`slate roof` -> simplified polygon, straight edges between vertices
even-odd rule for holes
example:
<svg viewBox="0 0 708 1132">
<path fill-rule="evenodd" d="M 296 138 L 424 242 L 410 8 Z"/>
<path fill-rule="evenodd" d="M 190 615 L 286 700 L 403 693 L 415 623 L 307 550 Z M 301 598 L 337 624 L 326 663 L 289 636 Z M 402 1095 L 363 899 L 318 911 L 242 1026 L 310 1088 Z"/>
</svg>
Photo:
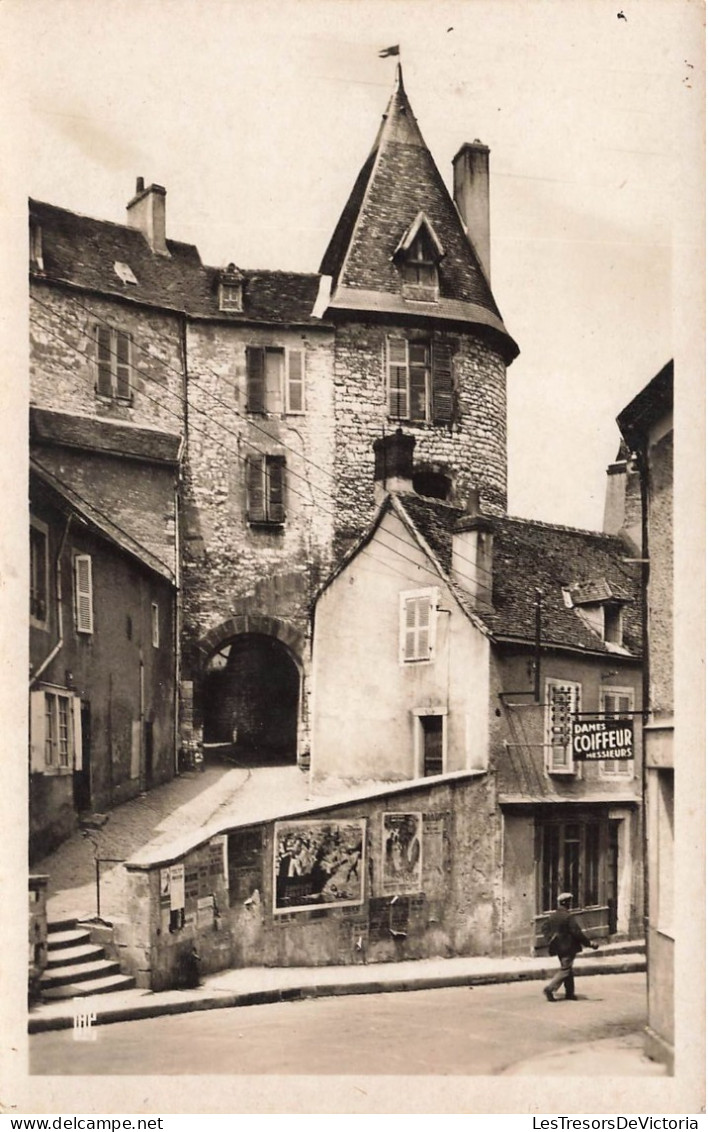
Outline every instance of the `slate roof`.
<svg viewBox="0 0 708 1132">
<path fill-rule="evenodd" d="M 459 215 L 417 125 L 404 88 L 399 66 L 396 84 L 373 147 L 359 174 L 320 265 L 322 273 L 334 279 L 330 309 L 364 309 L 475 323 L 494 333 L 510 362 L 519 349 L 508 334 L 481 265 L 466 235 Z M 431 222 L 446 254 L 439 265 L 439 302 L 409 302 L 401 298 L 401 275 L 393 259 L 402 237 L 422 210 Z"/>
<path fill-rule="evenodd" d="M 30 410 L 30 440 L 42 444 L 56 444 L 68 447 L 126 457 L 148 462 L 175 465 L 179 462 L 181 439 L 179 435 L 150 428 L 122 424 L 98 418 L 42 409 L 32 406 Z"/>
<path fill-rule="evenodd" d="M 153 554 L 142 544 L 122 528 L 113 523 L 108 516 L 95 510 L 90 502 L 76 492 L 66 483 L 57 478 L 49 468 L 30 458 L 31 477 L 41 481 L 45 490 L 50 493 L 64 510 L 68 504 L 69 510 L 80 518 L 83 523 L 146 567 L 174 585 L 176 580 L 173 568 Z"/>
<path fill-rule="evenodd" d="M 673 396 L 674 364 L 672 359 L 662 369 L 621 412 L 617 418 L 617 423 L 625 441 L 632 447 L 641 447 L 649 428 L 665 413 L 673 408 Z"/>
<path fill-rule="evenodd" d="M 454 525 L 466 512 L 440 501 L 403 493 L 395 496 L 395 506 L 406 515 L 409 522 L 428 544 L 436 561 L 466 612 L 485 627 L 494 640 L 531 644 L 535 638 L 535 590 L 542 592 L 542 643 L 544 647 L 568 648 L 587 652 L 618 653 L 618 646 L 603 641 L 564 600 L 563 589 L 600 578 L 604 579 L 611 593 L 624 595 L 624 649 L 634 657 L 641 656 L 641 575 L 639 566 L 625 561 L 628 550 L 620 538 L 600 533 L 524 519 L 504 517 L 485 518 L 494 532 L 492 610 L 476 609 L 469 594 L 450 577 Z"/>
<path fill-rule="evenodd" d="M 195 318 L 207 318 L 231 323 L 254 322 L 321 325 L 321 320 L 311 317 L 319 286 L 319 276 L 315 274 L 241 269 L 243 284 L 243 312 L 220 312 L 218 286 L 221 269 L 203 265 L 196 246 L 168 239 L 169 257 L 154 253 L 142 233 L 131 226 L 90 218 L 54 205 L 30 200 L 30 217 L 41 227 L 43 271 L 33 264 L 32 277 L 73 285 L 86 290 L 189 315 Z M 138 283 L 123 283 L 116 270 L 115 263 L 128 265 Z"/>
</svg>

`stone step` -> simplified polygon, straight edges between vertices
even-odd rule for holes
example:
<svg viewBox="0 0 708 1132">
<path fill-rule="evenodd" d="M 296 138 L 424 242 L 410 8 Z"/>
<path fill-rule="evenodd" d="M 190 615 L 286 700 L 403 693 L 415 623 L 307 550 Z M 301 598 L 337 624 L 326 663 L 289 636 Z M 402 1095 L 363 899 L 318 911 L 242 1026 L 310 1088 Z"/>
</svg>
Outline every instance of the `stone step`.
<svg viewBox="0 0 708 1132">
<path fill-rule="evenodd" d="M 48 933 L 62 932 L 66 930 L 76 929 L 77 923 L 76 918 L 68 918 L 57 920 L 49 921 L 47 925 Z"/>
<path fill-rule="evenodd" d="M 92 944 L 88 939 L 78 946 L 61 948 L 57 950 L 48 950 L 46 969 L 60 968 L 64 966 L 84 963 L 105 958 L 104 950 L 101 946 Z"/>
<path fill-rule="evenodd" d="M 118 991 L 133 989 L 135 985 L 135 979 L 131 976 L 116 974 L 110 976 L 77 983 L 68 983 L 61 986 L 51 987 L 42 990 L 42 1000 L 47 1001 L 52 1001 L 103 994 Z"/>
<path fill-rule="evenodd" d="M 106 976 L 120 973 L 120 966 L 118 962 L 105 959 L 99 959 L 84 963 L 57 967 L 47 971 L 40 978 L 40 990 L 43 995 L 45 990 L 67 984 L 102 978 Z"/>
<path fill-rule="evenodd" d="M 47 939 L 48 951 L 52 952 L 67 948 L 72 948 L 90 942 L 90 934 L 86 929 L 76 928 L 57 931 L 49 932 Z"/>
</svg>

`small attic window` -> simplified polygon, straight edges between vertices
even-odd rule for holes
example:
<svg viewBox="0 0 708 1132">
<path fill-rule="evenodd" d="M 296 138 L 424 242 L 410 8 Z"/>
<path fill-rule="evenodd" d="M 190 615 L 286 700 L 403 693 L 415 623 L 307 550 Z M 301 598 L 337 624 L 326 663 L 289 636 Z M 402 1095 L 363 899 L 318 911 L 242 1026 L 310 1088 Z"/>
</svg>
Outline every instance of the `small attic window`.
<svg viewBox="0 0 708 1132">
<path fill-rule="evenodd" d="M 219 307 L 220 311 L 228 313 L 232 312 L 239 313 L 243 311 L 243 280 L 241 274 L 232 262 L 221 274 L 219 281 Z"/>
<path fill-rule="evenodd" d="M 121 282 L 125 284 L 137 285 L 138 281 L 134 273 L 129 265 L 121 261 L 114 261 L 114 269 Z"/>
<path fill-rule="evenodd" d="M 444 251 L 432 225 L 421 211 L 403 236 L 393 256 L 401 273 L 403 298 L 414 301 L 436 302 L 439 297 L 439 262 L 443 257 Z"/>
</svg>

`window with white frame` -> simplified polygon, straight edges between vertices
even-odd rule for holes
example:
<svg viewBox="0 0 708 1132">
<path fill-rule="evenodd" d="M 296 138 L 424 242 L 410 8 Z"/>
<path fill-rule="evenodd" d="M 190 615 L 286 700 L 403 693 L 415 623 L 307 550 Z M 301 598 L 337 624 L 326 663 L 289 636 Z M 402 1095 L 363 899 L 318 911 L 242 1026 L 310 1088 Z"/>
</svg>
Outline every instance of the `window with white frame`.
<svg viewBox="0 0 708 1132">
<path fill-rule="evenodd" d="M 432 588 L 403 592 L 400 596 L 400 659 L 403 664 L 429 662 L 434 658 L 436 621 L 437 590 Z"/>
<path fill-rule="evenodd" d="M 544 750 L 546 771 L 550 774 L 575 774 L 576 770 L 572 756 L 572 724 L 574 716 L 581 710 L 581 685 L 575 682 L 547 679 L 545 686 Z"/>
<path fill-rule="evenodd" d="M 247 411 L 255 413 L 275 413 L 300 414 L 305 412 L 304 351 L 296 348 L 254 347 L 250 346 L 246 348 L 247 376 Z"/>
<path fill-rule="evenodd" d="M 600 711 L 606 719 L 624 718 L 634 710 L 634 692 L 632 688 L 612 687 L 607 687 L 600 690 Z M 634 760 L 603 760 L 598 761 L 600 776 L 609 777 L 632 778 L 634 774 Z"/>
<path fill-rule="evenodd" d="M 31 770 L 41 773 L 57 773 L 68 772 L 81 767 L 81 728 L 80 703 L 77 697 L 63 689 L 44 688 L 32 692 L 30 696 L 30 728 Z"/>
<path fill-rule="evenodd" d="M 48 526 L 32 517 L 30 524 L 30 622 L 34 627 L 46 629 L 48 622 Z"/>
<path fill-rule="evenodd" d="M 151 620 L 152 642 L 153 647 L 159 648 L 160 644 L 160 634 L 159 611 L 159 607 L 158 603 L 154 602 L 151 605 Z"/>
<path fill-rule="evenodd" d="M 119 329 L 98 323 L 95 328 L 96 391 L 99 395 L 118 400 L 130 400 L 132 395 L 131 382 L 131 359 L 132 343 L 130 334 Z"/>
<path fill-rule="evenodd" d="M 84 634 L 92 634 L 94 630 L 92 560 L 90 555 L 76 554 L 74 558 L 75 623 L 77 632 Z"/>
</svg>

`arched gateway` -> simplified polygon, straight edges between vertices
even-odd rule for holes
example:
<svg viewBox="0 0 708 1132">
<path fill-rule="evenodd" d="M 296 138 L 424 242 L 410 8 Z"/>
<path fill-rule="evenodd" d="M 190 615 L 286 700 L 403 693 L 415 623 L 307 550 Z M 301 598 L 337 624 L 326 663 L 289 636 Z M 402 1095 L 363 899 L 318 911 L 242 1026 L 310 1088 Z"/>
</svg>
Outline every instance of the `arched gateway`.
<svg viewBox="0 0 708 1132">
<path fill-rule="evenodd" d="M 278 619 L 251 614 L 232 618 L 207 634 L 200 643 L 200 652 L 203 659 L 201 697 L 204 737 L 208 751 L 211 745 L 231 744 L 229 754 L 241 764 L 256 766 L 296 763 L 297 758 L 302 678 L 303 636 L 296 628 Z M 229 750 L 229 747 L 214 746 L 212 750 Z"/>
</svg>

